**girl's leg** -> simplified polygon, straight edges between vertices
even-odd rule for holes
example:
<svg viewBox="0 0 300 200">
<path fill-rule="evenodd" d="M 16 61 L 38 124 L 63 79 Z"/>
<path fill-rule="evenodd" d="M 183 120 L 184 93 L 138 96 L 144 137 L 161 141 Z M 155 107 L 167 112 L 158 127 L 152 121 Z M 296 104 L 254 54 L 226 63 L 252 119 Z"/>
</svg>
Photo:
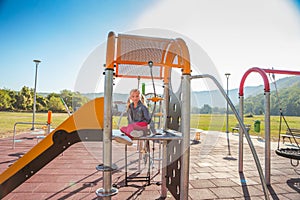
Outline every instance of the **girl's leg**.
<svg viewBox="0 0 300 200">
<path fill-rule="evenodd" d="M 122 132 L 130 138 L 132 139 L 133 138 L 130 134 L 134 129 L 134 125 L 132 124 L 128 124 L 128 126 L 125 126 L 120 128 L 121 132 Z"/>
<path fill-rule="evenodd" d="M 128 124 L 128 126 L 125 126 L 120 128 L 121 132 L 122 132 L 126 135 L 132 139 L 133 137 L 129 134 L 134 130 L 143 131 L 147 129 L 147 123 L 145 122 L 135 122 L 137 123 Z"/>
<path fill-rule="evenodd" d="M 133 129 L 135 129 L 131 132 L 130 133 L 131 136 L 134 137 L 140 137 L 144 135 L 144 131 L 148 130 L 147 129 L 147 123 L 145 122 L 138 122 L 133 124 Z"/>
<path fill-rule="evenodd" d="M 149 125 L 145 122 L 138 122 L 131 124 L 133 125 L 133 129 L 136 130 L 142 130 L 143 131 L 147 129 L 147 125 Z"/>
</svg>

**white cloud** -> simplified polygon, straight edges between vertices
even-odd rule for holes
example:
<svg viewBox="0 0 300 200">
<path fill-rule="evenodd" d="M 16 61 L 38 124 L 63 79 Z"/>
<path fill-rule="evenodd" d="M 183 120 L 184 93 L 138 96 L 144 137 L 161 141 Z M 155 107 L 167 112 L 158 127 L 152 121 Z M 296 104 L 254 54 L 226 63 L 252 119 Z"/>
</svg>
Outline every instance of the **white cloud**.
<svg viewBox="0 0 300 200">
<path fill-rule="evenodd" d="M 231 0 L 166 0 L 162 1 L 158 1 L 154 4 L 135 21 L 132 26 L 133 29 L 144 28 L 153 28 L 168 29 L 179 33 L 186 36 L 195 42 L 204 49 L 215 64 L 222 78 L 223 84 L 227 80 L 223 74 L 227 72 L 231 72 L 230 88 L 237 88 L 244 72 L 251 67 L 257 66 L 266 68 L 275 67 L 276 69 L 299 70 L 300 63 L 299 59 L 300 45 L 300 27 L 299 14 L 290 1 L 280 0 L 251 0 L 253 1 Z M 256 80 L 247 80 L 247 85 L 257 85 L 263 83 Z M 191 54 L 197 54 L 197 52 L 191 52 Z"/>
</svg>

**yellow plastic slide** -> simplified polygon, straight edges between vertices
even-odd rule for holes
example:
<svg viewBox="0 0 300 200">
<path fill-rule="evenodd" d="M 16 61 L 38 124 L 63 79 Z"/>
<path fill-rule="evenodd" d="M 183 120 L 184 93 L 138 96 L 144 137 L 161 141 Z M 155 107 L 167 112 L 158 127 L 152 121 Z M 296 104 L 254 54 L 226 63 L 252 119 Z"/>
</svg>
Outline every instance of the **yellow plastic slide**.
<svg viewBox="0 0 300 200">
<path fill-rule="evenodd" d="M 103 137 L 103 128 L 104 106 L 104 97 L 100 98 L 97 98 L 84 105 L 49 134 L 27 153 L 7 169 L 0 175 L 0 199 L 1 199 L 17 187 L 28 179 L 38 171 L 72 145 L 78 142 L 85 141 L 102 141 Z"/>
</svg>

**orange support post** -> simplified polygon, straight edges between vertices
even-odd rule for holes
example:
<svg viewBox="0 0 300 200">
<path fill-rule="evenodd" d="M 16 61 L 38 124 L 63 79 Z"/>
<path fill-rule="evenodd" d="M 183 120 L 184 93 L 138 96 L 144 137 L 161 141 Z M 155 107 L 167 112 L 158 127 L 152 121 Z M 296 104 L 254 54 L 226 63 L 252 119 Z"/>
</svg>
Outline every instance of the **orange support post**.
<svg viewBox="0 0 300 200">
<path fill-rule="evenodd" d="M 47 123 L 49 126 L 52 122 L 52 111 L 49 110 L 48 113 Z"/>
</svg>

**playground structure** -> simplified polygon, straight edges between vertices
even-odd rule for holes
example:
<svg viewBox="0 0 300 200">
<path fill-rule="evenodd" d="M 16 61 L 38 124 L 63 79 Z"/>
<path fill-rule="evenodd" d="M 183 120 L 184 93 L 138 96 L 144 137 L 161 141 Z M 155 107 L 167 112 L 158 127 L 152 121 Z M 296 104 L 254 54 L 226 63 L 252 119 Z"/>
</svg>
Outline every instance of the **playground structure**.
<svg viewBox="0 0 300 200">
<path fill-rule="evenodd" d="M 177 163 L 177 165 L 172 165 L 177 174 L 169 178 L 172 181 L 162 180 L 162 187 L 161 196 L 166 198 L 166 187 L 168 187 L 172 194 L 181 199 L 188 199 L 188 187 L 189 165 L 189 151 L 190 139 L 189 135 L 190 127 L 190 73 L 191 73 L 188 49 L 183 39 L 169 39 L 124 35 L 119 34 L 118 37 L 111 31 L 108 36 L 106 58 L 106 62 L 104 86 L 104 109 L 103 152 L 103 165 L 111 168 L 112 162 L 112 116 L 111 107 L 113 88 L 113 80 L 114 76 L 118 77 L 154 79 L 159 79 L 164 81 L 164 99 L 168 99 L 164 103 L 164 130 L 171 129 L 182 132 L 183 137 L 175 145 L 178 149 L 175 151 L 180 153 L 181 159 L 174 156 L 177 161 L 173 160 L 169 160 L 170 163 Z M 182 89 L 181 93 L 182 99 L 176 101 L 177 97 L 173 95 L 170 86 L 171 70 L 174 66 L 182 70 Z M 103 187 L 97 191 L 97 195 L 107 198 L 115 194 L 117 189 L 112 187 L 111 176 L 112 178 L 111 170 L 103 170 Z M 171 166 L 167 164 L 163 165 L 162 173 L 174 170 L 165 168 Z M 164 148 L 163 155 L 173 155 Z M 149 66 L 151 69 L 151 74 L 149 74 Z M 181 100 L 181 105 L 178 104 Z"/>
<path fill-rule="evenodd" d="M 103 147 L 103 188 L 100 188 L 95 192 L 104 199 L 109 199 L 119 191 L 112 186 L 112 138 L 113 134 L 112 125 L 112 106 L 113 82 L 114 78 L 137 78 L 162 80 L 164 89 L 163 100 L 163 132 L 170 132 L 175 131 L 181 133 L 179 137 L 161 136 L 157 138 L 151 138 L 163 141 L 163 157 L 162 172 L 161 198 L 167 197 L 167 188 L 176 199 L 188 199 L 189 180 L 190 146 L 190 98 L 191 88 L 190 84 L 191 80 L 199 78 L 211 78 L 217 86 L 235 114 L 240 126 L 239 165 L 239 171 L 243 172 L 243 135 L 245 135 L 255 161 L 257 169 L 259 173 L 263 189 L 265 195 L 265 199 L 269 199 L 266 185 L 270 183 L 270 159 L 267 154 L 270 152 L 267 139 L 268 135 L 266 129 L 266 158 L 265 177 L 264 179 L 260 163 L 246 127 L 243 123 L 242 113 L 243 101 L 243 84 L 248 74 L 253 71 L 259 72 L 264 77 L 267 70 L 255 69 L 245 74 L 242 80 L 240 90 L 240 115 L 236 110 L 223 88 L 213 76 L 207 74 L 203 75 L 191 75 L 189 52 L 185 42 L 181 39 L 171 39 L 137 36 L 120 34 L 117 36 L 111 31 L 108 36 L 106 56 L 106 62 L 104 86 L 104 97 L 95 99 L 83 106 L 43 139 L 26 154 L 0 175 L 0 198 L 2 198 L 21 184 L 74 143 L 82 141 L 102 141 Z M 171 77 L 171 71 L 176 69 L 181 70 L 181 87 L 175 94 L 170 83 Z M 265 88 L 265 93 L 269 92 L 269 86 L 264 78 Z M 266 109 L 266 118 L 270 116 Z M 176 155 L 171 152 L 176 148 Z M 266 126 L 270 123 L 266 121 Z M 169 174 L 173 172 L 174 170 L 175 174 Z"/>
</svg>

